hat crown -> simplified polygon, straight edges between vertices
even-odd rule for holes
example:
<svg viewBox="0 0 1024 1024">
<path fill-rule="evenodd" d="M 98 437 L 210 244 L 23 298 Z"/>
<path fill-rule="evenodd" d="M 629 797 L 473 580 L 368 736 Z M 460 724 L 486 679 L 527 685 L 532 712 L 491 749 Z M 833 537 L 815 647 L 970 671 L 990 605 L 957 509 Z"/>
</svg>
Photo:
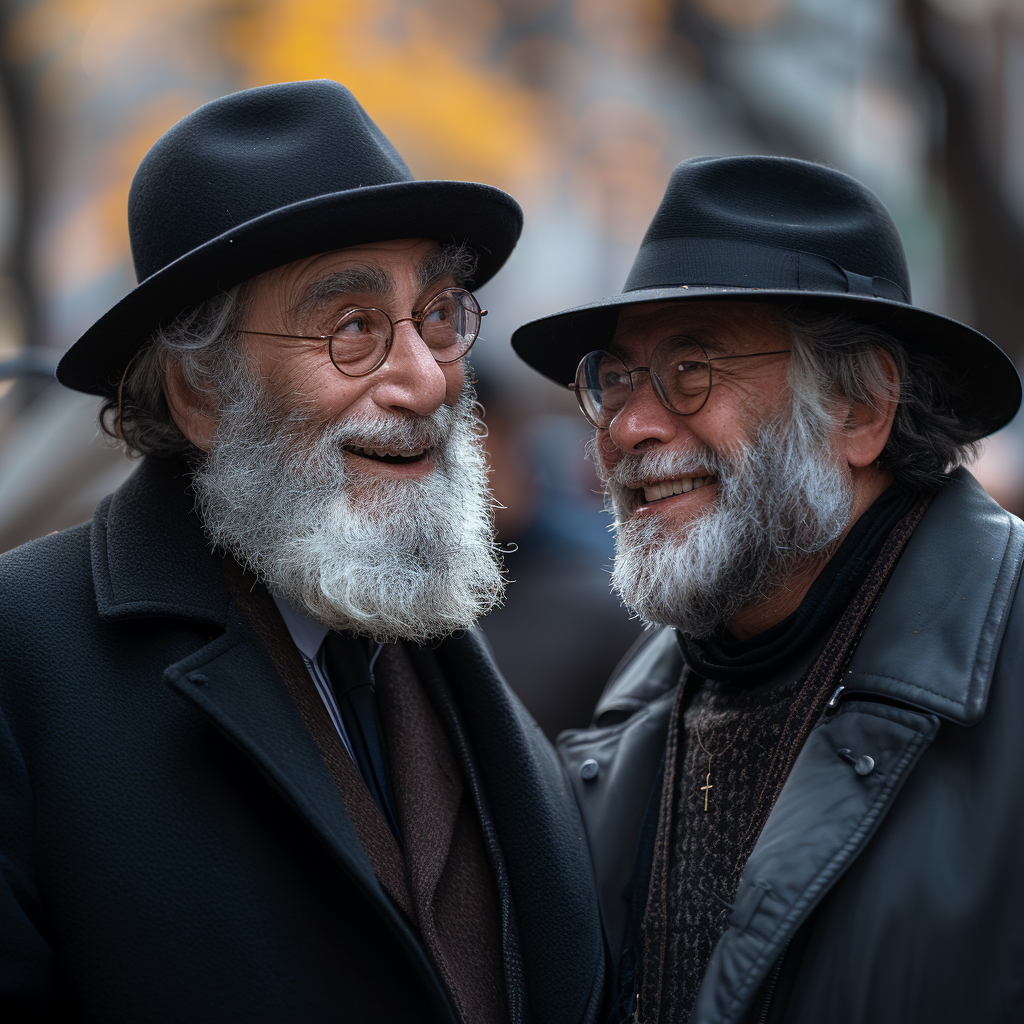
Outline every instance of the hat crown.
<svg viewBox="0 0 1024 1024">
<path fill-rule="evenodd" d="M 190 251 L 240 225 L 291 204 L 357 188 L 412 181 L 413 174 L 392 145 L 345 86 L 330 80 L 280 83 L 246 90 L 209 102 L 175 124 L 151 148 L 135 173 L 129 197 L 128 213 L 132 252 L 137 278 L 140 283 Z"/>
<path fill-rule="evenodd" d="M 669 240 L 685 245 L 687 239 L 753 243 L 782 250 L 814 254 L 836 263 L 845 270 L 869 278 L 881 278 L 895 283 L 910 297 L 909 271 L 899 232 L 887 209 L 871 190 L 847 174 L 822 165 L 786 157 L 744 156 L 713 158 L 690 158 L 675 167 L 664 197 L 645 236 L 625 290 L 664 285 L 666 280 L 647 280 L 653 269 L 643 252 Z M 679 282 L 672 283 L 732 284 L 725 281 Z"/>
</svg>

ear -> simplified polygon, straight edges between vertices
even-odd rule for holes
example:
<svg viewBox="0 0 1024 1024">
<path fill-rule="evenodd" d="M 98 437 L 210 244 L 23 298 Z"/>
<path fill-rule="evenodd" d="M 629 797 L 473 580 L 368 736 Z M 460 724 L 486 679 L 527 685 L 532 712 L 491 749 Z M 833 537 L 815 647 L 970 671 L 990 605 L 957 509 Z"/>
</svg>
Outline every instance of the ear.
<svg viewBox="0 0 1024 1024">
<path fill-rule="evenodd" d="M 897 397 L 877 399 L 873 405 L 851 404 L 839 441 L 844 448 L 848 463 L 855 468 L 866 468 L 878 459 L 889 437 L 898 404 Z M 894 397 L 899 395 L 899 376 L 894 362 L 887 353 L 879 351 L 878 357 L 885 374 L 892 384 L 891 393 Z"/>
<path fill-rule="evenodd" d="M 163 374 L 162 387 L 173 421 L 191 443 L 204 452 L 210 452 L 216 429 L 216 414 L 214 406 L 209 396 L 195 391 L 187 383 L 180 365 L 177 360 L 172 357 L 167 359 L 167 364 Z"/>
</svg>

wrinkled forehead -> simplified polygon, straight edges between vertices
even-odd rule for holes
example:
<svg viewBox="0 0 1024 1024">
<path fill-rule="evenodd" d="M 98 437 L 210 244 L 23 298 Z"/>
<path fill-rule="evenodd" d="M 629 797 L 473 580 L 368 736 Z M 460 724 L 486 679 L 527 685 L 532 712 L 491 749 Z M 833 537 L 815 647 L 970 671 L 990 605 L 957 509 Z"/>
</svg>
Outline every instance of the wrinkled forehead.
<svg viewBox="0 0 1024 1024">
<path fill-rule="evenodd" d="M 257 284 L 264 283 L 274 289 L 282 300 L 290 304 L 302 299 L 309 289 L 315 289 L 319 282 L 334 279 L 349 281 L 353 290 L 386 294 L 394 289 L 396 280 L 408 274 L 424 283 L 437 272 L 434 265 L 440 247 L 436 241 L 425 239 L 403 239 L 368 243 L 320 253 L 280 266 L 252 280 Z"/>
<path fill-rule="evenodd" d="M 710 354 L 738 354 L 776 348 L 787 339 L 787 330 L 776 318 L 777 307 L 769 303 L 729 302 L 700 302 L 684 300 L 672 302 L 640 304 L 623 307 L 619 314 L 616 328 L 609 349 L 617 355 L 644 359 L 665 337 L 688 336 L 700 342 Z"/>
</svg>

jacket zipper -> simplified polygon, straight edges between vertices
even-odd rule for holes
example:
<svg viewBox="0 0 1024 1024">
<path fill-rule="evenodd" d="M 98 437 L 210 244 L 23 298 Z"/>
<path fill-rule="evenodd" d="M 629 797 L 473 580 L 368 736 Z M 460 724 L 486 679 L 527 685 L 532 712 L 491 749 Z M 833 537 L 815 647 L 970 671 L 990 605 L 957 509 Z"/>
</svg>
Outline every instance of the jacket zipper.
<svg viewBox="0 0 1024 1024">
<path fill-rule="evenodd" d="M 781 971 L 784 958 L 789 947 L 788 941 L 773 966 L 766 982 L 765 995 L 759 1015 L 757 1019 L 757 1024 L 766 1024 L 771 1004 Z"/>
</svg>

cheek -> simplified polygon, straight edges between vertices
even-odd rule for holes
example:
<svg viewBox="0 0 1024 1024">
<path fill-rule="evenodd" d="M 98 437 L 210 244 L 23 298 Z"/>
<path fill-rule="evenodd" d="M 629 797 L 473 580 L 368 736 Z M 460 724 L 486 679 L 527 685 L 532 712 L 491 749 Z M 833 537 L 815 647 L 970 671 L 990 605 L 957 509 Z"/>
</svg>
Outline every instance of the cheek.
<svg viewBox="0 0 1024 1024">
<path fill-rule="evenodd" d="M 446 381 L 445 403 L 452 406 L 456 404 L 464 389 L 466 376 L 464 360 L 449 364 L 438 364 L 441 368 Z"/>
<path fill-rule="evenodd" d="M 363 378 L 350 378 L 340 373 L 327 358 L 312 357 L 294 360 L 289 366 L 278 368 L 274 381 L 275 389 L 288 395 L 292 406 L 305 405 L 325 419 L 333 419 L 357 406 L 370 389 L 373 382 L 373 374 Z"/>
<path fill-rule="evenodd" d="M 607 430 L 600 430 L 595 435 L 595 449 L 598 456 L 600 467 L 607 476 L 620 460 L 624 452 L 615 444 Z"/>
</svg>

